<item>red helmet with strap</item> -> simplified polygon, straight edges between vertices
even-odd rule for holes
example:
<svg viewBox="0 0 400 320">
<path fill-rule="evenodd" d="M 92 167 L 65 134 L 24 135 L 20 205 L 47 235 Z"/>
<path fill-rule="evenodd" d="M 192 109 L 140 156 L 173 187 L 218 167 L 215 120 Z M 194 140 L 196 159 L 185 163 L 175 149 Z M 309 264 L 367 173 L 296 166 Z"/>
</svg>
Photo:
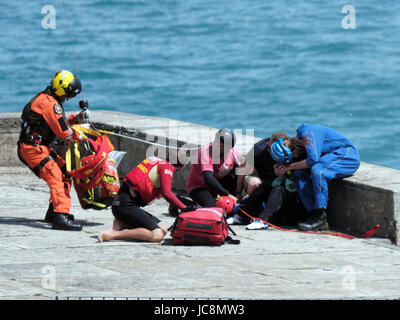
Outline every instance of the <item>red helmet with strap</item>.
<svg viewBox="0 0 400 320">
<path fill-rule="evenodd" d="M 231 213 L 234 207 L 235 203 L 235 202 L 231 197 L 227 196 L 221 196 L 216 202 L 216 207 L 218 207 L 224 209 L 227 214 Z"/>
</svg>

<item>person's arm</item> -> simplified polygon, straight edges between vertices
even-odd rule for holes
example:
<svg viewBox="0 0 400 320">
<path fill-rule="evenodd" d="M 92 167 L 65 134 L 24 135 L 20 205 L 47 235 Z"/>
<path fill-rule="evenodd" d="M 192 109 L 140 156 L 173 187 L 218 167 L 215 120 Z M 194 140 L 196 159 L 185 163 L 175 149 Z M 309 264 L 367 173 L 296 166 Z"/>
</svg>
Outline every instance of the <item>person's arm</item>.
<svg viewBox="0 0 400 320">
<path fill-rule="evenodd" d="M 233 201 L 237 202 L 238 198 L 234 195 L 230 194 L 228 190 L 225 189 L 213 175 L 213 171 L 204 171 L 203 174 L 203 178 L 208 187 L 212 188 L 219 196 L 228 196 L 233 199 Z"/>
<path fill-rule="evenodd" d="M 230 194 L 229 193 L 219 182 L 214 176 L 212 171 L 203 171 L 203 178 L 206 185 L 217 193 L 222 196 L 226 196 Z"/>
<path fill-rule="evenodd" d="M 236 190 L 238 196 L 240 194 L 242 190 L 244 185 L 244 181 L 245 175 L 238 175 L 237 179 L 237 183 Z"/>
<path fill-rule="evenodd" d="M 306 165 L 307 163 L 307 167 L 301 169 L 310 168 L 316 163 L 320 161 L 319 160 L 321 156 L 324 143 L 324 133 L 325 135 L 324 129 L 317 127 L 313 127 L 305 134 L 300 135 L 300 137 L 304 136 L 308 136 L 307 137 L 309 141 L 306 147 L 307 158 L 305 160 Z"/>
<path fill-rule="evenodd" d="M 52 106 L 50 104 L 42 107 L 42 115 L 48 125 L 55 135 L 62 139 L 67 139 L 71 138 L 74 132 L 69 126 L 63 114 L 63 110 L 61 106 L 56 103 Z"/>
<path fill-rule="evenodd" d="M 244 179 L 247 174 L 249 174 L 242 168 L 246 168 L 247 164 L 246 159 L 238 168 L 237 180 L 236 191 L 240 193 L 243 188 L 244 183 Z"/>
<path fill-rule="evenodd" d="M 303 160 L 301 161 L 295 162 L 288 165 L 279 164 L 275 164 L 274 167 L 275 174 L 278 176 L 282 176 L 283 175 L 288 171 L 298 170 L 305 169 L 309 168 L 309 166 L 306 161 L 307 160 Z"/>
<path fill-rule="evenodd" d="M 161 194 L 165 199 L 167 201 L 180 209 L 182 209 L 186 207 L 176 196 L 172 191 L 172 186 L 173 168 L 172 166 L 162 165 L 159 164 L 158 169 L 159 169 L 160 179 L 160 188 Z"/>
<path fill-rule="evenodd" d="M 303 160 L 301 161 L 300 161 L 289 164 L 288 169 L 287 171 L 298 170 L 310 168 L 306 161 L 307 160 Z"/>
<path fill-rule="evenodd" d="M 80 111 L 78 114 L 72 113 L 68 118 L 68 122 L 71 126 L 74 125 L 84 123 L 85 120 L 89 119 L 89 115 L 90 113 L 88 109 Z"/>
<path fill-rule="evenodd" d="M 252 171 L 247 174 L 244 174 L 237 175 L 237 186 L 236 188 L 238 193 L 241 193 L 242 189 L 243 191 L 244 184 L 244 180 L 246 176 L 247 175 L 255 175 L 259 177 L 259 175 L 256 169 L 254 168 Z M 245 166 L 246 165 L 246 161 L 243 165 Z"/>
<path fill-rule="evenodd" d="M 210 144 L 207 148 L 203 148 L 201 149 L 199 159 L 200 157 L 200 168 L 203 180 L 206 185 L 220 195 L 228 195 L 229 193 L 226 189 L 222 187 L 218 180 L 214 177 L 213 172 L 214 168 L 213 167 L 213 163 L 211 153 L 211 146 Z"/>
</svg>

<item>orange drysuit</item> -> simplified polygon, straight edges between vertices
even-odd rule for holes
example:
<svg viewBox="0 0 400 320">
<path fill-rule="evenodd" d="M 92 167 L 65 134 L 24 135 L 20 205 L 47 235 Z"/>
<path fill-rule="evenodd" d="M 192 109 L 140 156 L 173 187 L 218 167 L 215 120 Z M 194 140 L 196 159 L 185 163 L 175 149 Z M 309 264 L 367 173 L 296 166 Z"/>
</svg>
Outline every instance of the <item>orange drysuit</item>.
<svg viewBox="0 0 400 320">
<path fill-rule="evenodd" d="M 74 136 L 74 132 L 69 126 L 65 118 L 65 113 L 61 103 L 49 87 L 32 99 L 25 107 L 22 115 L 23 125 L 18 146 L 18 152 L 20 159 L 42 179 L 47 183 L 50 189 L 50 202 L 53 204 L 54 212 L 60 213 L 69 214 L 71 203 L 70 191 L 71 187 L 71 180 L 66 173 L 65 168 L 62 170 L 65 165 L 65 161 L 59 156 L 55 152 L 49 145 L 54 140 L 56 136 L 62 139 L 70 139 Z"/>
</svg>

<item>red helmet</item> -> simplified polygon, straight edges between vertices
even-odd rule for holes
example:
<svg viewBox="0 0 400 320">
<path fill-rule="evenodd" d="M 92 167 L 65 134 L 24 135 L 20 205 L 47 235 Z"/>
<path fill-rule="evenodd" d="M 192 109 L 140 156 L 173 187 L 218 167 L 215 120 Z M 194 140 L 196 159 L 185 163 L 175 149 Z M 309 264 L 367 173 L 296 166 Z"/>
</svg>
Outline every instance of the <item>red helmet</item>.
<svg viewBox="0 0 400 320">
<path fill-rule="evenodd" d="M 234 207 L 235 202 L 231 197 L 227 196 L 221 196 L 216 202 L 216 207 L 218 207 L 224 209 L 227 214 L 231 213 Z"/>
</svg>

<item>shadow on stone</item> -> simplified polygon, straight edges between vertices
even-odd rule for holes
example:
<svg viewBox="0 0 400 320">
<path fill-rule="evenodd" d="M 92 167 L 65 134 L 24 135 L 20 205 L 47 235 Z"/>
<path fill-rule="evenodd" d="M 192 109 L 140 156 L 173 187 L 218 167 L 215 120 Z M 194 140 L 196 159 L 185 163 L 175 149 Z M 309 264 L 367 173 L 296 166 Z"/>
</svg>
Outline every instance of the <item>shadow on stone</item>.
<svg viewBox="0 0 400 320">
<path fill-rule="evenodd" d="M 41 229 L 52 229 L 52 225 L 53 224 L 44 222 L 44 220 L 37 219 L 33 219 L 17 217 L 0 217 L 0 224 L 7 225 L 17 225 L 22 226 L 20 225 Z M 75 222 L 82 225 L 83 226 L 96 226 L 103 225 L 103 223 L 87 222 L 89 221 L 83 220 L 75 220 Z"/>
<path fill-rule="evenodd" d="M 0 217 L 0 224 L 7 225 L 17 225 L 21 226 L 21 225 L 35 228 L 44 229 L 50 229 L 52 228 L 51 224 L 46 223 L 42 220 L 37 219 L 33 219 L 17 217 Z"/>
</svg>

